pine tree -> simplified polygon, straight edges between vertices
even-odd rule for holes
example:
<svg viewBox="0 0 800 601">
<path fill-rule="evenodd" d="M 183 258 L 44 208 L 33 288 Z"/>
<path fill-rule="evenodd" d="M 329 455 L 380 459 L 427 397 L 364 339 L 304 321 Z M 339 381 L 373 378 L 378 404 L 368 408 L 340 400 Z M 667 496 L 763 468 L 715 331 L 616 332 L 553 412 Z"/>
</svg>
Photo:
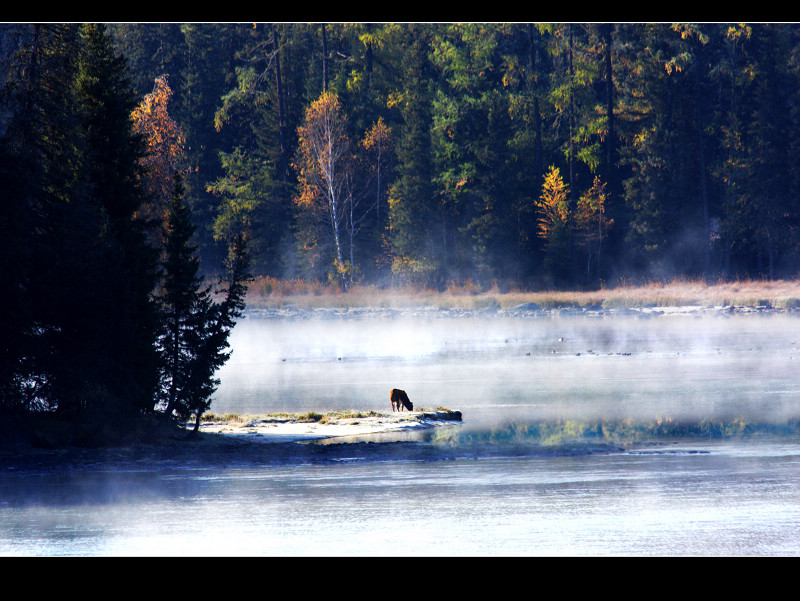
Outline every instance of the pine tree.
<svg viewBox="0 0 800 601">
<path fill-rule="evenodd" d="M 403 53 L 401 59 L 402 72 L 406 83 L 392 102 L 399 110 L 403 120 L 402 131 L 397 144 L 397 178 L 391 187 L 388 196 L 389 212 L 389 234 L 391 250 L 393 256 L 392 273 L 401 280 L 407 279 L 426 284 L 434 283 L 439 266 L 432 241 L 435 225 L 438 221 L 436 199 L 434 195 L 431 142 L 431 100 L 429 87 L 433 70 L 428 59 L 429 47 L 429 34 L 424 27 L 411 25 L 405 32 Z"/>
<path fill-rule="evenodd" d="M 74 327 L 86 286 L 80 267 L 91 263 L 94 257 L 88 241 L 95 238 L 94 219 L 80 173 L 84 139 L 78 116 L 79 112 L 74 86 L 80 52 L 77 26 L 36 24 L 14 28 L 18 39 L 17 49 L 10 61 L 9 78 L 5 88 L 9 102 L 5 134 L 3 214 L 8 220 L 3 225 L 4 240 L 14 246 L 17 261 L 7 267 L 11 280 L 4 280 L 18 302 L 26 307 L 26 312 L 17 314 L 16 335 L 3 340 L 19 344 L 9 355 L 11 373 L 6 381 L 16 389 L 6 391 L 27 407 L 74 413 L 80 408 L 82 382 L 88 374 L 79 370 L 89 364 L 90 356 L 83 357 L 77 350 L 81 328 Z"/>
<path fill-rule="evenodd" d="M 100 377 L 104 379 L 103 387 L 110 393 L 104 403 L 119 405 L 103 409 L 118 412 L 136 412 L 151 408 L 157 380 L 157 364 L 154 346 L 157 325 L 155 307 L 151 296 L 156 280 L 156 251 L 149 245 L 141 223 L 134 217 L 146 197 L 141 185 L 140 165 L 145 149 L 142 138 L 134 133 L 131 115 L 135 106 L 135 100 L 127 75 L 125 60 L 114 53 L 110 38 L 103 25 L 89 24 L 81 27 L 82 53 L 77 83 L 86 137 L 85 161 L 87 182 L 92 200 L 100 218 L 97 245 L 100 253 L 99 262 L 94 268 L 92 295 L 97 312 L 92 318 L 98 354 L 94 363 L 104 363 Z"/>
<path fill-rule="evenodd" d="M 203 302 L 202 311 L 198 313 L 192 340 L 196 345 L 197 351 L 190 365 L 189 389 L 192 393 L 188 409 L 195 417 L 194 432 L 198 432 L 202 415 L 211 406 L 211 397 L 221 382 L 214 374 L 226 363 L 231 353 L 228 337 L 245 306 L 246 283 L 250 278 L 248 269 L 249 261 L 244 232 L 237 232 L 230 246 L 225 265 L 225 274 L 221 279 L 222 288 L 217 292 L 226 294 L 224 299 L 218 304 Z"/>
<path fill-rule="evenodd" d="M 16 410 L 28 408 L 24 393 L 24 381 L 30 381 L 32 374 L 29 370 L 30 346 L 34 339 L 35 325 L 27 292 L 30 266 L 30 215 L 26 208 L 25 198 L 31 183 L 25 175 L 27 170 L 21 158 L 9 148 L 8 142 L 4 138 L 0 143 L 0 187 L 3 191 L 3 200 L 0 204 L 0 279 L 3 283 L 3 292 L 0 296 L 0 409 Z"/>
<path fill-rule="evenodd" d="M 270 166 L 252 154 L 248 154 L 239 146 L 230 153 L 220 152 L 220 160 L 226 174 L 207 186 L 207 190 L 220 199 L 213 225 L 215 241 L 229 243 L 240 231 L 250 243 L 248 249 L 254 263 L 262 272 L 274 273 L 279 270 L 281 229 L 275 226 L 284 222 L 283 207 L 278 196 L 279 192 L 272 177 Z"/>
<path fill-rule="evenodd" d="M 24 391 L 30 408 L 52 409 L 77 418 L 136 411 L 146 407 L 156 372 L 152 351 L 155 324 L 149 297 L 152 286 L 153 258 L 130 217 L 142 198 L 136 185 L 137 140 L 130 130 L 131 95 L 123 62 L 115 57 L 101 25 L 31 25 L 22 32 L 24 41 L 15 60 L 21 75 L 6 135 L 10 160 L 18 163 L 26 185 L 9 187 L 21 230 L 26 232 L 25 250 L 13 276 L 21 287 L 30 322 L 21 333 L 24 339 L 23 352 Z"/>
<path fill-rule="evenodd" d="M 180 28 L 183 35 L 182 48 L 186 61 L 179 80 L 174 77 L 175 100 L 177 120 L 185 134 L 187 142 L 185 149 L 189 165 L 184 182 L 186 189 L 186 199 L 194 215 L 198 216 L 196 237 L 198 244 L 198 249 L 204 265 L 215 265 L 220 260 L 223 252 L 214 241 L 212 221 L 217 200 L 207 192 L 206 183 L 222 175 L 218 155 L 223 141 L 230 142 L 227 137 L 216 130 L 214 120 L 216 107 L 228 84 L 226 71 L 233 56 L 235 45 L 231 43 L 237 30 L 249 27 L 237 24 L 219 23 L 203 24 L 183 23 Z"/>
<path fill-rule="evenodd" d="M 161 406 L 167 416 L 185 419 L 195 415 L 195 431 L 199 428 L 200 416 L 210 405 L 212 395 L 219 383 L 214 373 L 228 360 L 228 336 L 243 308 L 248 266 L 247 255 L 242 233 L 235 236 L 227 271 L 227 287 L 224 301 L 216 304 L 211 297 L 211 285 L 205 285 L 199 274 L 199 260 L 196 256 L 196 247 L 189 242 L 196 228 L 191 221 L 191 212 L 183 197 L 184 189 L 180 177 L 176 175 L 174 192 L 170 204 L 167 222 L 162 287 L 160 298 L 163 318 L 163 330 L 159 340 L 159 349 L 162 359 L 162 373 L 160 395 Z"/>
<path fill-rule="evenodd" d="M 190 211 L 183 198 L 184 190 L 181 179 L 176 176 L 174 190 L 169 206 L 165 231 L 165 243 L 163 265 L 163 278 L 161 294 L 163 331 L 159 343 L 162 360 L 162 401 L 165 405 L 164 411 L 168 416 L 190 405 L 189 376 L 188 364 L 195 352 L 191 345 L 192 328 L 197 324 L 196 315 L 202 312 L 210 302 L 210 288 L 201 289 L 202 281 L 198 274 L 199 260 L 194 255 L 196 248 L 189 243 L 196 227 L 192 225 Z"/>
</svg>

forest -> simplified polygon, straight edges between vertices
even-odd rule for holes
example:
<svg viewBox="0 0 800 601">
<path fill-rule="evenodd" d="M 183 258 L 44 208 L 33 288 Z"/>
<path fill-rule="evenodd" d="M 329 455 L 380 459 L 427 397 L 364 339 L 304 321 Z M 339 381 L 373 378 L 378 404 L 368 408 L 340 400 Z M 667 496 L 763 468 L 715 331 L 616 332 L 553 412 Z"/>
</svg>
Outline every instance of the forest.
<svg viewBox="0 0 800 601">
<path fill-rule="evenodd" d="M 181 164 L 187 179 L 187 198 L 198 226 L 197 245 L 207 268 L 219 264 L 220 242 L 235 228 L 247 228 L 255 274 L 281 278 L 316 279 L 346 287 L 352 283 L 442 285 L 463 281 L 525 289 L 592 287 L 626 278 L 665 279 L 680 276 L 713 279 L 795 277 L 799 262 L 800 178 L 792 167 L 800 125 L 800 32 L 796 24 L 496 23 L 341 23 L 147 24 L 110 25 L 115 48 L 126 57 L 137 94 L 156 94 L 161 76 L 170 90 L 169 114 L 182 130 Z"/>
<path fill-rule="evenodd" d="M 344 292 L 359 285 L 443 288 L 455 282 L 504 289 L 590 289 L 624 280 L 796 278 L 800 264 L 800 176 L 794 168 L 800 129 L 800 27 L 785 23 L 109 23 L 12 23 L 0 25 L 2 80 L 0 96 L 0 275 L 2 279 L 0 408 L 84 416 L 154 413 L 189 418 L 207 409 L 216 384 L 214 373 L 228 356 L 227 335 L 243 308 L 247 282 L 253 277 L 321 282 Z"/>
</svg>

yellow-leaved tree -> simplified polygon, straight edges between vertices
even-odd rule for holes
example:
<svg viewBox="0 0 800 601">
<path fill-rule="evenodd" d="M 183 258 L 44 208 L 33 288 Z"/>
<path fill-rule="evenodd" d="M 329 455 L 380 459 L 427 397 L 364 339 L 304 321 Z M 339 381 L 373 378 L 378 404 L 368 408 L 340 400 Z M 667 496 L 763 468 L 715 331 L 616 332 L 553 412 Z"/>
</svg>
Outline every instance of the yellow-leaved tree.
<svg viewBox="0 0 800 601">
<path fill-rule="evenodd" d="M 391 130 L 385 123 L 382 116 L 366 133 L 362 142 L 363 147 L 370 153 L 372 160 L 372 169 L 375 179 L 375 187 L 376 195 L 375 200 L 376 214 L 378 219 L 380 219 L 381 197 L 383 191 L 384 181 L 383 175 L 388 161 L 392 151 L 393 142 Z"/>
<path fill-rule="evenodd" d="M 536 203 L 539 215 L 538 222 L 538 236 L 545 241 L 545 266 L 552 275 L 559 276 L 564 275 L 569 262 L 570 224 L 570 210 L 568 200 L 568 186 L 563 180 L 557 167 L 551 166 L 545 177 L 541 194 Z"/>
</svg>

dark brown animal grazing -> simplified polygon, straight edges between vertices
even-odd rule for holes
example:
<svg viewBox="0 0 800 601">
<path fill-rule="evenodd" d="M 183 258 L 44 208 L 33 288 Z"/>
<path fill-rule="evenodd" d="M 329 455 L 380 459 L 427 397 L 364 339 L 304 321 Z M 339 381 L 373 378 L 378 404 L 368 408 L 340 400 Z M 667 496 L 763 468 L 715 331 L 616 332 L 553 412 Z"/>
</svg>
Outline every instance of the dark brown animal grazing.
<svg viewBox="0 0 800 601">
<path fill-rule="evenodd" d="M 409 411 L 413 411 L 413 405 L 405 391 L 398 389 L 392 389 L 390 396 L 390 399 L 393 411 L 402 411 L 404 407 Z"/>
</svg>

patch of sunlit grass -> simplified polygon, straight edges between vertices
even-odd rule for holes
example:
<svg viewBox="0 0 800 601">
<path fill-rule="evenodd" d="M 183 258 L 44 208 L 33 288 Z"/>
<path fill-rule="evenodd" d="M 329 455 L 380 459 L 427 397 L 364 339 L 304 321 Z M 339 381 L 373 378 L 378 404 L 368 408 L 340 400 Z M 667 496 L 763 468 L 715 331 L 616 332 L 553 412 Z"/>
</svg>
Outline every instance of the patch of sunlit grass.
<svg viewBox="0 0 800 601">
<path fill-rule="evenodd" d="M 237 422 L 241 423 L 249 421 L 250 416 L 232 413 L 220 414 L 206 413 L 201 417 L 202 421 L 213 423 L 226 423 Z"/>
<path fill-rule="evenodd" d="M 722 281 L 715 283 L 706 283 L 700 280 L 677 279 L 670 282 L 652 282 L 640 285 L 621 286 L 607 291 L 604 303 L 628 306 L 691 306 L 695 305 L 712 306 L 755 306 L 794 307 L 800 298 L 800 282 L 793 280 L 748 280 Z"/>
<path fill-rule="evenodd" d="M 285 422 L 308 423 L 330 423 L 344 419 L 357 419 L 371 417 L 378 417 L 386 414 L 374 411 L 344 410 L 324 412 L 310 411 L 302 413 L 280 412 L 254 415 L 250 414 L 237 414 L 233 413 L 219 414 L 208 413 L 203 415 L 202 420 L 207 423 L 240 424 L 259 422 Z"/>
</svg>

